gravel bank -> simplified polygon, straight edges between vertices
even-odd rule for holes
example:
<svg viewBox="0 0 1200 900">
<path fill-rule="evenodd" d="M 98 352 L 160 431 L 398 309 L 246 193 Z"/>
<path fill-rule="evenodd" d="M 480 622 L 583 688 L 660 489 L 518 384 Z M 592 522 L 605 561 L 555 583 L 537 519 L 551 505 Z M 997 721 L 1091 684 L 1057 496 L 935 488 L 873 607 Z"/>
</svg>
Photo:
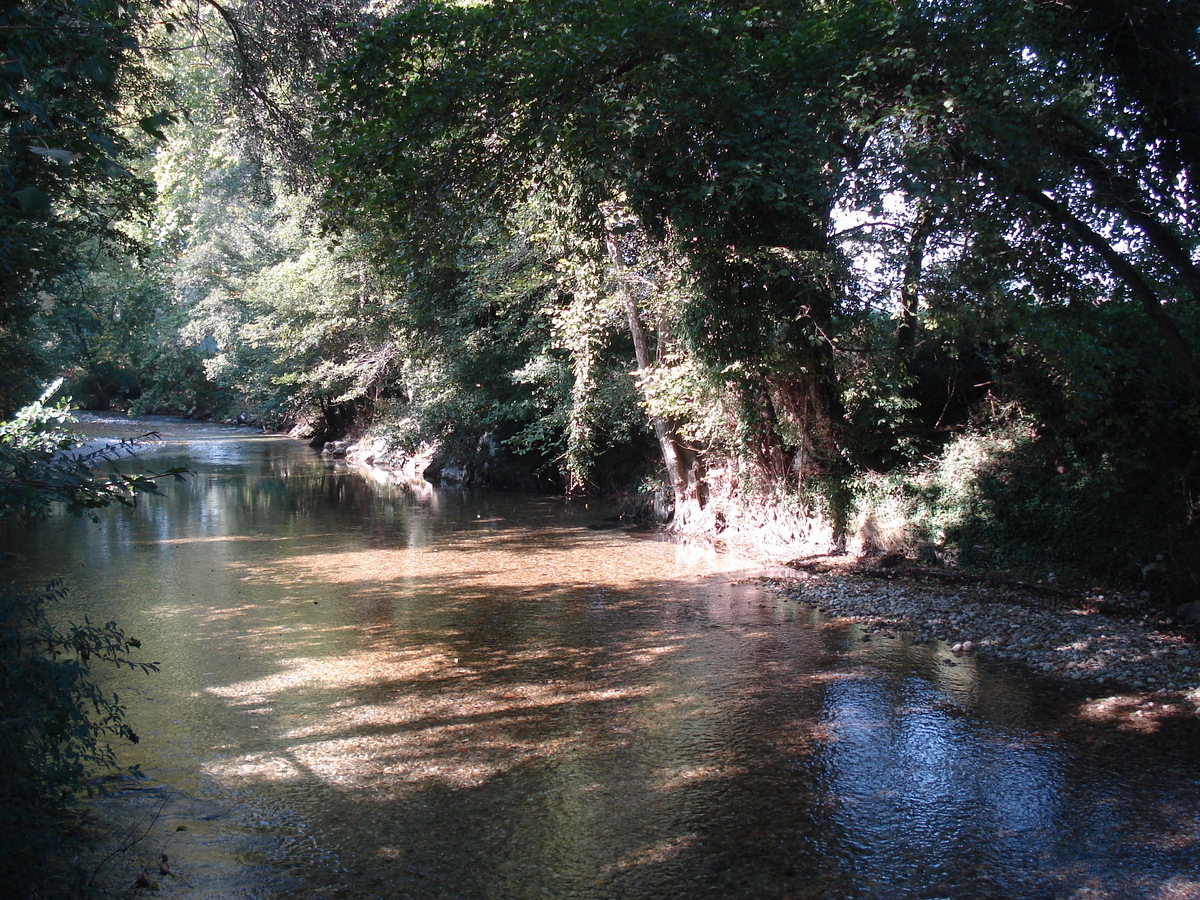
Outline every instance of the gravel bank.
<svg viewBox="0 0 1200 900">
<path fill-rule="evenodd" d="M 787 595 L 831 617 L 861 623 L 873 630 L 907 634 L 916 642 L 943 641 L 958 653 L 974 654 L 1021 663 L 1038 673 L 1101 686 L 1107 691 L 1124 691 L 1157 696 L 1196 710 L 1200 705 L 1200 649 L 1193 633 L 1134 605 L 1128 597 L 1087 594 L 1048 597 L 1005 585 L 937 583 L 910 571 L 892 576 L 824 572 L 815 574 L 801 573 L 801 581 L 779 586 Z"/>
</svg>

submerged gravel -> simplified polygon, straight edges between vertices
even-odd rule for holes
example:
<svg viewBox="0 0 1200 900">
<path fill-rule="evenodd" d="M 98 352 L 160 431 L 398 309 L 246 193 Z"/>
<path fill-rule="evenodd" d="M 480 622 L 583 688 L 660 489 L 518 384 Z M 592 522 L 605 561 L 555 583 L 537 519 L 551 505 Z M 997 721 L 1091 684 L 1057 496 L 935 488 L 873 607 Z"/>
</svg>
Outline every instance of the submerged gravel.
<svg viewBox="0 0 1200 900">
<path fill-rule="evenodd" d="M 985 584 L 943 584 L 914 574 L 871 576 L 827 572 L 813 575 L 801 572 L 801 581 L 780 586 L 789 596 L 833 618 L 856 622 L 876 631 L 907 634 L 917 643 L 942 641 L 954 652 L 1017 662 L 1043 674 L 1086 683 L 1097 683 L 1111 690 L 1168 695 L 1194 708 L 1200 706 L 1200 650 L 1194 633 L 1122 596 L 1080 593 L 1077 599 L 1067 594 L 1047 598 L 1033 590 Z"/>
</svg>

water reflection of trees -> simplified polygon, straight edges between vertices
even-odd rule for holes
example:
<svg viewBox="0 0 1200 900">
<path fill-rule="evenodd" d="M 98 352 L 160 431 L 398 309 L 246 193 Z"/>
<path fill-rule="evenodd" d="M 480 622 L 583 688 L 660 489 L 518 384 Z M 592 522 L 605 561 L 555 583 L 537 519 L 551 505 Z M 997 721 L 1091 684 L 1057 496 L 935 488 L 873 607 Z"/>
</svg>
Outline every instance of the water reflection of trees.
<svg viewBox="0 0 1200 900">
<path fill-rule="evenodd" d="M 1114 896 L 1153 896 L 1154 885 L 1190 885 L 1196 850 L 1186 811 L 1196 798 L 1195 765 L 1165 760 L 1157 776 L 1114 760 L 1161 758 L 1148 743 L 1083 753 L 1047 724 L 1026 686 L 962 660 L 824 623 L 752 586 L 699 577 L 666 546 L 590 531 L 560 501 L 404 492 L 263 445 L 248 468 L 214 466 L 154 503 L 60 535 L 93 592 L 119 596 L 118 616 L 150 632 L 165 665 L 143 741 L 174 764 L 193 752 L 214 780 L 297 811 L 344 860 L 351 889 L 367 895 L 507 897 L 776 897 L 825 891 L 831 896 L 1031 895 L 1092 884 Z"/>
</svg>

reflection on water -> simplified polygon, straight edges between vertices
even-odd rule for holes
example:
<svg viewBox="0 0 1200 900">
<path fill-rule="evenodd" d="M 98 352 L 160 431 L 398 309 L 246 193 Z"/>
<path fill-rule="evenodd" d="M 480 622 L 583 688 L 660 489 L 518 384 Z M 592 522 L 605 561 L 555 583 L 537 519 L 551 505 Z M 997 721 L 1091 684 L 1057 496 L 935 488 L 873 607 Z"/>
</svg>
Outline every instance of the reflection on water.
<svg viewBox="0 0 1200 900">
<path fill-rule="evenodd" d="M 143 741 L 128 757 L 159 778 L 242 810 L 236 824 L 271 838 L 273 863 L 257 895 L 271 895 L 271 871 L 290 873 L 292 895 L 320 897 L 664 898 L 1200 897 L 1195 741 L 1089 735 L 1069 725 L 1070 701 L 980 663 L 828 623 L 757 586 L 731 561 L 666 542 L 600 529 L 606 509 L 562 500 L 412 489 L 363 479 L 284 439 L 175 428 L 155 454 L 164 463 L 189 462 L 198 475 L 134 510 L 113 510 L 98 526 L 59 518 L 38 529 L 24 548 L 30 573 L 68 574 L 76 609 L 116 617 L 163 666 L 162 675 L 120 683 Z"/>
</svg>

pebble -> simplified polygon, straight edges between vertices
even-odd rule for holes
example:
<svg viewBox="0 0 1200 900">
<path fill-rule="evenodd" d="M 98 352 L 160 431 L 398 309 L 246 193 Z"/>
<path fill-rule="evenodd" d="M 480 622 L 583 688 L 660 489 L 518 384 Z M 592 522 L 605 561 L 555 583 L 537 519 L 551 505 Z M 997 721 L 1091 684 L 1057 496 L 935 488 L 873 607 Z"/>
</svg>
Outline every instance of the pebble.
<svg viewBox="0 0 1200 900">
<path fill-rule="evenodd" d="M 846 619 L 878 629 L 911 632 L 915 642 L 942 641 L 955 654 L 977 654 L 1022 663 L 1036 671 L 1152 692 L 1182 692 L 1200 703 L 1200 648 L 1195 640 L 1181 635 L 1161 632 L 1143 618 L 1120 618 L 1089 611 L 1081 601 L 1078 609 L 1059 609 L 1039 595 L 1024 594 L 1011 588 L 982 585 L 955 587 L 897 580 L 889 581 L 825 573 L 783 588 L 791 597 L 833 618 Z M 974 634 L 971 640 L 960 639 L 963 631 Z"/>
</svg>

